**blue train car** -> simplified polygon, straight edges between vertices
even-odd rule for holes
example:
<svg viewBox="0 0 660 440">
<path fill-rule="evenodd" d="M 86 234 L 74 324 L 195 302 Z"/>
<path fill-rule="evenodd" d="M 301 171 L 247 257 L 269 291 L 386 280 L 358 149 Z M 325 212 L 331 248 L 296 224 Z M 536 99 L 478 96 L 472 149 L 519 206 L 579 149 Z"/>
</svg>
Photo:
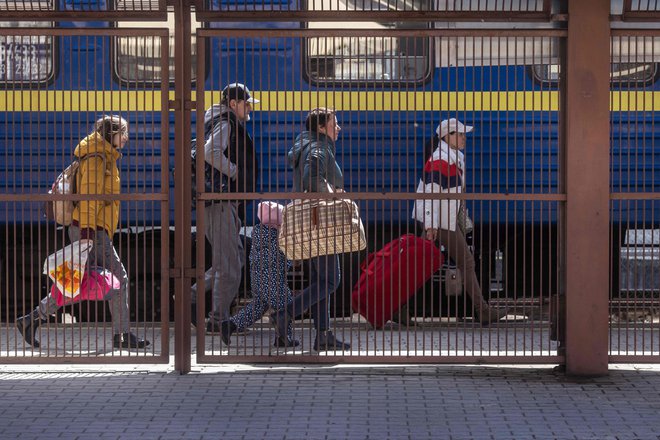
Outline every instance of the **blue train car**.
<svg viewBox="0 0 660 440">
<path fill-rule="evenodd" d="M 378 195 L 397 192 L 396 200 L 360 200 L 364 222 L 372 229 L 410 230 L 412 201 L 401 195 L 415 191 L 424 159 L 425 146 L 441 119 L 456 117 L 477 128 L 469 137 L 466 153 L 468 194 L 560 194 L 563 171 L 560 132 L 559 38 L 544 37 L 505 38 L 499 37 L 424 37 L 408 35 L 365 37 L 265 37 L 231 34 L 235 23 L 209 24 L 219 34 L 208 38 L 207 53 L 194 53 L 191 67 L 196 87 L 203 82 L 207 107 L 227 82 L 245 82 L 260 100 L 247 127 L 254 137 L 262 170 L 257 188 L 269 199 L 292 190 L 292 179 L 285 155 L 301 129 L 307 110 L 316 105 L 335 106 L 342 129 L 337 153 L 345 172 L 348 191 Z M 94 120 L 102 113 L 120 113 L 131 122 L 130 143 L 121 164 L 123 193 L 157 194 L 173 185 L 174 142 L 173 119 L 163 120 L 163 93 L 169 93 L 169 78 L 163 78 L 158 56 L 164 40 L 156 37 L 78 36 L 0 36 L 0 179 L 6 194 L 45 194 L 59 172 L 70 162 L 73 147 L 88 133 Z M 659 67 L 652 57 L 634 56 L 628 60 L 618 57 L 612 68 L 612 129 L 612 192 L 656 191 L 660 183 L 660 114 L 656 106 L 660 94 Z M 557 224 L 561 211 L 559 201 L 472 201 L 468 203 L 488 263 L 494 253 L 508 250 L 512 261 L 538 254 L 542 264 L 556 268 Z M 0 212 L 0 222 L 4 227 L 5 268 L 33 265 L 18 248 L 39 241 L 49 226 L 41 214 L 41 202 L 10 202 Z M 122 226 L 136 231 L 163 227 L 161 203 L 154 201 L 123 202 Z M 650 201 L 631 204 L 613 203 L 613 222 L 634 221 L 650 227 L 660 227 L 660 209 Z M 98 22 L 84 24 L 88 27 L 164 27 L 164 23 Z M 557 275 L 547 268 L 541 284 L 554 291 Z M 2 27 L 54 26 L 50 23 L 2 22 Z M 407 24 L 371 23 L 376 31 L 405 28 Z M 206 60 L 206 77 L 196 78 L 197 57 Z M 298 23 L 281 23 L 258 23 L 259 28 L 299 26 Z M 376 248 L 389 237 L 375 233 L 371 245 Z M 80 24 L 61 22 L 55 26 L 71 29 Z M 250 206 L 245 223 L 255 221 Z M 173 204 L 165 223 L 172 224 Z"/>
</svg>

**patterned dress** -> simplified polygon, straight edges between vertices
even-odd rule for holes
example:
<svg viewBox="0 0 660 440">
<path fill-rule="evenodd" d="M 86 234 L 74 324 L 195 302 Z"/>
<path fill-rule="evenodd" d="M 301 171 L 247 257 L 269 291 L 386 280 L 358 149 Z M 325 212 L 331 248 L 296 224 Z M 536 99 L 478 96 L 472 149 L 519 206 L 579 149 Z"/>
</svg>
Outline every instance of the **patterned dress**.
<svg viewBox="0 0 660 440">
<path fill-rule="evenodd" d="M 274 312 L 283 309 L 288 303 L 292 302 L 292 294 L 287 282 L 286 274 L 289 263 L 284 254 L 278 247 L 278 229 L 258 224 L 253 227 L 251 248 L 249 256 L 250 264 L 251 286 L 253 299 L 246 307 L 230 318 L 239 332 L 244 330 L 262 317 L 265 311 L 270 307 Z M 290 322 L 286 333 L 289 340 L 293 339 L 292 325 Z"/>
</svg>

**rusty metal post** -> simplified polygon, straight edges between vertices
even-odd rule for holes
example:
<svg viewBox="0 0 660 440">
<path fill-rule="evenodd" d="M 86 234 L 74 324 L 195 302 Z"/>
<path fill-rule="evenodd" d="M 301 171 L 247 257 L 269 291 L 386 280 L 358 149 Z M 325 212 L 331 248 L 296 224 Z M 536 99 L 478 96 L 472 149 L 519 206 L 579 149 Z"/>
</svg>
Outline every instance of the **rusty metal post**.
<svg viewBox="0 0 660 440">
<path fill-rule="evenodd" d="M 175 288 L 175 369 L 183 375 L 191 370 L 191 312 L 190 303 L 191 233 L 190 166 L 189 142 L 191 137 L 191 69 L 191 3 L 186 0 L 178 0 L 174 2 L 175 12 L 175 98 L 174 102 L 175 120 L 175 161 L 176 167 L 174 204 L 175 202 L 175 255 L 173 273 Z"/>
<path fill-rule="evenodd" d="M 609 73 L 610 51 L 609 44 L 602 43 L 610 40 L 609 2 L 600 0 L 569 1 L 569 17 L 567 50 L 566 141 L 567 172 L 566 177 L 567 199 L 566 224 L 567 235 L 566 252 L 567 313 L 566 320 L 566 365 L 568 374 L 581 376 L 608 374 L 608 353 L 609 241 Z"/>
</svg>

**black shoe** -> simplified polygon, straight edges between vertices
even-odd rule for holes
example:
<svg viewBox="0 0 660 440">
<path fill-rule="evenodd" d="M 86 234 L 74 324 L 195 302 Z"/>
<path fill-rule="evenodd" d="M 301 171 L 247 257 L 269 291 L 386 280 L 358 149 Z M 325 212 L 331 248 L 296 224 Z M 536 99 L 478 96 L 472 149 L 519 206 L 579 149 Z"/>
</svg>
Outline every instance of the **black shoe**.
<svg viewBox="0 0 660 440">
<path fill-rule="evenodd" d="M 279 348 L 288 348 L 297 347 L 301 344 L 300 343 L 297 339 L 293 339 L 289 340 L 289 339 L 285 337 L 283 338 L 278 336 L 279 337 L 276 337 L 273 346 Z"/>
<path fill-rule="evenodd" d="M 191 323 L 196 329 L 197 325 L 197 308 L 196 303 L 191 303 Z"/>
<path fill-rule="evenodd" d="M 284 340 L 288 340 L 288 330 L 290 321 L 287 317 L 286 308 L 276 312 L 273 312 L 270 316 L 270 321 L 271 325 L 275 328 L 276 336 L 279 339 Z"/>
<path fill-rule="evenodd" d="M 20 317 L 15 320 L 15 324 L 18 330 L 21 334 L 26 342 L 27 343 L 35 348 L 40 348 L 40 343 L 35 337 L 37 329 L 40 325 L 46 321 L 41 318 L 37 309 L 32 312 L 24 316 Z"/>
<path fill-rule="evenodd" d="M 206 333 L 209 334 L 220 334 L 221 332 L 221 327 L 220 323 L 214 321 L 208 320 L 206 324 Z"/>
<path fill-rule="evenodd" d="M 334 350 L 341 351 L 350 349 L 351 345 L 348 343 L 343 342 L 337 339 L 331 331 L 327 331 L 323 332 L 318 332 L 314 343 L 313 348 L 316 352 L 323 351 Z"/>
<path fill-rule="evenodd" d="M 221 339 L 225 345 L 229 346 L 231 341 L 231 334 L 237 330 L 237 326 L 230 320 L 226 320 L 221 322 Z"/>
<path fill-rule="evenodd" d="M 113 338 L 113 344 L 114 348 L 144 348 L 150 345 L 150 341 L 138 338 L 133 332 L 115 334 Z"/>
</svg>

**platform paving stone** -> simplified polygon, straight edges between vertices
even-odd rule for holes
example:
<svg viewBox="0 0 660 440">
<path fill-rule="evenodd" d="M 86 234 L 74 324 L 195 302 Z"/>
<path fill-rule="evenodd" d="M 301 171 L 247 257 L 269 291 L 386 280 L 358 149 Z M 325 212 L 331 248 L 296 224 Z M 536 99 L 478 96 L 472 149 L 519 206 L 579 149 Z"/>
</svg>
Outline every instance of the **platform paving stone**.
<svg viewBox="0 0 660 440">
<path fill-rule="evenodd" d="M 191 374 L 181 375 L 173 371 L 173 365 L 0 365 L 0 439 L 159 439 L 552 439 L 657 440 L 660 436 L 660 365 L 613 365 L 608 376 L 597 378 L 572 378 L 552 371 L 552 366 L 471 365 L 445 366 L 422 365 L 398 366 L 201 365 L 194 363 Z"/>
<path fill-rule="evenodd" d="M 382 365 L 198 364 L 194 357 L 192 373 L 183 376 L 174 371 L 172 356 L 169 363 L 151 364 L 148 357 L 160 354 L 161 336 L 154 328 L 140 328 L 140 334 L 148 333 L 154 345 L 147 351 L 130 353 L 141 363 L 130 364 L 100 363 L 120 352 L 104 346 L 111 330 L 104 327 L 95 340 L 86 326 L 52 325 L 45 343 L 51 350 L 25 350 L 12 325 L 0 327 L 0 440 L 27 439 L 288 439 L 579 439 L 632 440 L 660 439 L 660 365 L 612 364 L 609 376 L 587 379 L 573 378 L 552 371 L 553 365 L 406 365 Z M 443 326 L 422 327 L 424 331 L 400 333 L 394 329 L 376 331 L 339 322 L 339 333 L 353 334 L 354 355 L 377 354 L 382 358 L 394 347 L 421 347 L 448 355 L 465 354 L 477 337 L 488 347 L 504 350 L 510 355 L 531 355 L 530 350 L 553 357 L 557 344 L 549 341 L 546 326 L 532 329 L 522 324 L 477 331 Z M 236 354 L 271 353 L 272 329 L 266 324 L 234 338 L 229 352 L 218 344 L 219 338 L 208 338 L 204 353 Z M 625 339 L 642 353 L 657 355 L 660 336 L 658 329 L 648 328 L 642 332 L 648 339 Z M 298 326 L 296 332 L 303 340 L 303 352 L 309 355 L 310 329 Z M 35 357 L 32 364 L 1 363 L 2 358 L 14 360 L 22 356 Z M 44 363 L 50 355 L 65 356 L 70 364 Z M 76 359 L 89 357 L 99 363 L 75 364 Z M 172 330 L 169 335 L 170 355 L 174 353 Z M 610 350 L 618 350 L 620 342 L 614 342 Z"/>
</svg>

